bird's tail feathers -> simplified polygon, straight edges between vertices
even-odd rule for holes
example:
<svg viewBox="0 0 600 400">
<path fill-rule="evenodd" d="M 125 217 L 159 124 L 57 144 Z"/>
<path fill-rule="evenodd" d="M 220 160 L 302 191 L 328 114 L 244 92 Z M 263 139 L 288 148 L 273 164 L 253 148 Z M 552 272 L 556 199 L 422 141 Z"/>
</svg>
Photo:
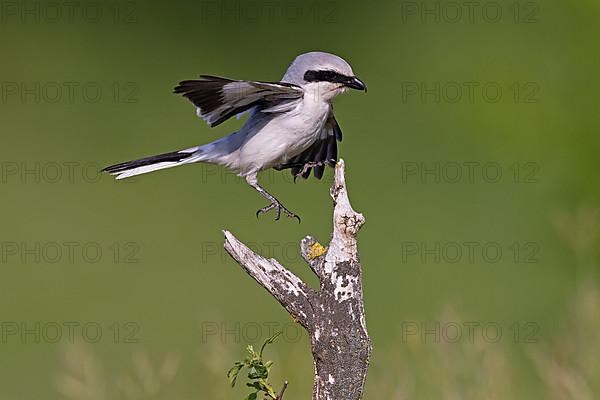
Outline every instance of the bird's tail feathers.
<svg viewBox="0 0 600 400">
<path fill-rule="evenodd" d="M 152 156 L 108 166 L 101 170 L 115 176 L 118 180 L 146 173 L 181 165 L 205 160 L 207 156 L 200 145 L 192 148 Z"/>
</svg>

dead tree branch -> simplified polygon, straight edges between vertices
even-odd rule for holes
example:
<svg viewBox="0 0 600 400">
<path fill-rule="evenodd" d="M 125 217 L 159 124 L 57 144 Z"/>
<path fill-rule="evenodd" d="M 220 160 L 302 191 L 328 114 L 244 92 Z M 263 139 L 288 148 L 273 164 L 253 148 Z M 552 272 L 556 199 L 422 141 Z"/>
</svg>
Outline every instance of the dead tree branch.
<svg viewBox="0 0 600 400">
<path fill-rule="evenodd" d="M 276 298 L 279 303 L 307 330 L 311 338 L 315 374 L 312 400 L 361 400 L 371 351 L 371 342 L 367 332 L 363 301 L 362 272 L 357 249 L 356 235 L 365 221 L 363 215 L 354 211 L 350 204 L 346 188 L 344 163 L 341 159 L 335 167 L 335 179 L 330 191 L 334 202 L 332 239 L 326 249 L 309 235 L 301 241 L 301 253 L 320 282 L 319 290 L 314 290 L 289 270 L 273 259 L 266 259 L 256 254 L 226 230 L 224 248 L 251 277 Z"/>
</svg>

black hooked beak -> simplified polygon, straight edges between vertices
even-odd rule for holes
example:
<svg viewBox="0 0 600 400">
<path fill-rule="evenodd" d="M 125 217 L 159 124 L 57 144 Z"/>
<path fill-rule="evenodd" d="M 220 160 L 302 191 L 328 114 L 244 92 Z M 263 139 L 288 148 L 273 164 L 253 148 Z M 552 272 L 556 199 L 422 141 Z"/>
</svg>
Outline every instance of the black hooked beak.
<svg viewBox="0 0 600 400">
<path fill-rule="evenodd" d="M 357 77 L 351 77 L 349 81 L 345 83 L 345 86 L 350 88 L 367 92 L 367 87 L 365 83 Z"/>
</svg>

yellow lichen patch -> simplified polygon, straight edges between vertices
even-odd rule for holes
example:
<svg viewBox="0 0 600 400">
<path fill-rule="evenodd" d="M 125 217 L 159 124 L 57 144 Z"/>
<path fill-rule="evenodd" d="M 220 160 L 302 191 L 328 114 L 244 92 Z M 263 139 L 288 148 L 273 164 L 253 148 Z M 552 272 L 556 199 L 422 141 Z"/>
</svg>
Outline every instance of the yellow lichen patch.
<svg viewBox="0 0 600 400">
<path fill-rule="evenodd" d="M 327 249 L 317 242 L 313 243 L 315 244 L 310 245 L 309 250 L 307 256 L 310 260 L 312 260 L 318 257 L 319 257 L 325 253 Z"/>
</svg>

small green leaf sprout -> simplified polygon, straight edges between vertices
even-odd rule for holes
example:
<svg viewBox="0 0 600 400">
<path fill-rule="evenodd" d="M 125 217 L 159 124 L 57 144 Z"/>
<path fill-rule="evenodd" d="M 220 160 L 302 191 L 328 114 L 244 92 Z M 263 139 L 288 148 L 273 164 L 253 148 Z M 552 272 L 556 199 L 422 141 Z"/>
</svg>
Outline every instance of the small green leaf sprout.
<svg viewBox="0 0 600 400">
<path fill-rule="evenodd" d="M 254 390 L 247 396 L 245 400 L 257 400 L 258 395 L 262 392 L 265 396 L 265 400 L 282 400 L 288 381 L 285 382 L 279 394 L 276 393 L 272 386 L 268 381 L 268 377 L 273 361 L 263 361 L 263 353 L 267 345 L 271 344 L 282 334 L 282 330 L 265 340 L 258 353 L 251 344 L 246 347 L 247 357 L 242 361 L 236 361 L 233 367 L 228 371 L 227 376 L 231 387 L 235 387 L 239 373 L 244 368 L 248 369 L 247 376 L 249 380 L 246 385 Z"/>
</svg>

